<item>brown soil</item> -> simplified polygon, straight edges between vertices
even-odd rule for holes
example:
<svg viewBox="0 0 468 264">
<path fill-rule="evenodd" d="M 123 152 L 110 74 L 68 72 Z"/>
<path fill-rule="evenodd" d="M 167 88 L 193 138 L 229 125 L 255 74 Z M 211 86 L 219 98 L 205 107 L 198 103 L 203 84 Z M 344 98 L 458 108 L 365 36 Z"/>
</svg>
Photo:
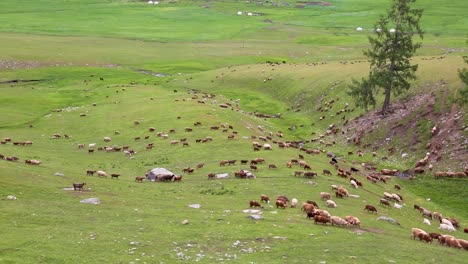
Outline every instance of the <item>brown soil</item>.
<svg viewBox="0 0 468 264">
<path fill-rule="evenodd" d="M 388 156 L 393 154 L 389 150 L 392 141 L 404 143 L 394 146 L 393 155 L 399 156 L 404 152 L 423 156 L 415 158 L 420 159 L 424 158 L 424 152 L 431 152 L 429 163 L 434 166 L 434 170 L 449 171 L 458 171 L 468 167 L 468 140 L 466 136 L 466 124 L 464 124 L 464 110 L 455 104 L 449 105 L 447 101 L 450 92 L 443 81 L 426 87 L 427 92 L 392 103 L 391 112 L 384 118 L 379 111 L 372 111 L 360 118 L 356 118 L 344 127 L 345 135 L 351 142 L 357 142 L 372 151 L 385 149 Z M 416 132 L 418 129 L 417 124 L 420 119 L 430 120 L 438 128 L 429 140 L 430 146 L 426 147 L 426 142 L 421 142 Z M 382 136 L 377 137 L 372 133 L 378 133 Z M 441 93 L 437 98 L 435 90 Z M 439 106 L 437 110 L 435 105 Z"/>
</svg>

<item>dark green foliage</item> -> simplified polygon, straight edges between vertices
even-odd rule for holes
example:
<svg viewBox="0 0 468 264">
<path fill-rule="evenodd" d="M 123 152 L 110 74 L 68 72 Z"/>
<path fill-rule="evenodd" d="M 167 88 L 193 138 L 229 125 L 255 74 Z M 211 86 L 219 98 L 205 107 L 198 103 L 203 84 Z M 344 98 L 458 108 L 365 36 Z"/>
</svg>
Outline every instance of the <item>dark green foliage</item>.
<svg viewBox="0 0 468 264">
<path fill-rule="evenodd" d="M 410 81 L 416 78 L 417 65 L 412 65 L 410 61 L 417 49 L 421 47 L 421 43 L 413 43 L 413 35 L 419 35 L 422 39 L 423 33 L 419 25 L 419 21 L 423 11 L 420 9 L 414 9 L 409 5 L 416 0 L 394 0 L 391 8 L 388 12 L 386 16 L 381 16 L 375 26 L 375 36 L 369 36 L 370 49 L 364 52 L 370 62 L 370 71 L 368 77 L 359 81 L 353 81 L 349 94 L 355 99 L 357 106 L 365 108 L 371 105 L 375 106 L 376 103 L 374 95 L 382 89 L 384 90 L 385 97 L 382 109 L 382 114 L 386 114 L 389 110 L 391 94 L 398 95 L 410 88 Z"/>
</svg>

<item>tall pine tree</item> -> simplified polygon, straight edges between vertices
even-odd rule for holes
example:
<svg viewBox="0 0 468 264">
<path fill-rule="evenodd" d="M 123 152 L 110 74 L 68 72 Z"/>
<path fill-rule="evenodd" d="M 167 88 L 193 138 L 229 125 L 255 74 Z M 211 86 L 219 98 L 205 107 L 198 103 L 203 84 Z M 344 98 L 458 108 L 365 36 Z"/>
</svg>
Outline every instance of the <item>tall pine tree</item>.
<svg viewBox="0 0 468 264">
<path fill-rule="evenodd" d="M 380 17 L 375 26 L 375 35 L 369 37 L 370 49 L 364 52 L 370 63 L 370 69 L 369 76 L 360 80 L 353 80 L 350 86 L 349 94 L 355 99 L 356 105 L 367 109 L 370 106 L 375 107 L 376 103 L 375 94 L 383 90 L 385 96 L 381 112 L 385 116 L 390 108 L 390 99 L 392 94 L 398 95 L 410 88 L 410 81 L 416 78 L 415 73 L 419 65 L 411 65 L 410 60 L 415 53 L 417 49 L 421 47 L 421 43 L 413 43 L 413 36 L 417 35 L 422 39 L 423 33 L 419 25 L 419 21 L 423 13 L 422 9 L 415 9 L 410 6 L 417 0 L 393 0 L 392 5 L 387 14 Z"/>
</svg>

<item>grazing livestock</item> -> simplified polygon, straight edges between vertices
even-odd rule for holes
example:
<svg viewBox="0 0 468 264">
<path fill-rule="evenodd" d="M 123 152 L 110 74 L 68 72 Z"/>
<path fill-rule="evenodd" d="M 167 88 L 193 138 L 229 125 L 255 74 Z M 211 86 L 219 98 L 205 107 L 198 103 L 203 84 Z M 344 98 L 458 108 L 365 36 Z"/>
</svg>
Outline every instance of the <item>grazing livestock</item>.
<svg viewBox="0 0 468 264">
<path fill-rule="evenodd" d="M 312 212 L 314 212 L 315 208 L 314 205 L 306 203 L 303 203 L 301 209 L 301 211 L 303 211 L 307 213 Z"/>
<path fill-rule="evenodd" d="M 332 208 L 336 208 L 337 207 L 336 203 L 332 200 L 327 200 L 326 203 L 328 207 Z"/>
<path fill-rule="evenodd" d="M 440 244 L 443 245 L 445 245 L 447 241 L 447 239 L 453 239 L 454 237 L 450 235 L 440 235 L 438 239 Z"/>
<path fill-rule="evenodd" d="M 25 160 L 26 165 L 27 164 L 34 165 L 38 165 L 42 162 L 41 161 L 32 159 L 33 160 Z"/>
<path fill-rule="evenodd" d="M 320 195 L 321 199 L 323 200 L 327 200 L 331 199 L 331 195 L 329 193 L 325 192 L 321 192 Z"/>
<path fill-rule="evenodd" d="M 176 175 L 173 177 L 173 181 L 176 182 L 180 182 L 181 181 L 183 176 L 179 175 L 181 176 L 177 175 Z"/>
<path fill-rule="evenodd" d="M 446 244 L 450 247 L 458 248 L 459 249 L 463 249 L 463 247 L 460 243 L 456 238 L 446 238 Z"/>
<path fill-rule="evenodd" d="M 330 222 L 331 223 L 330 217 L 328 217 L 320 215 L 314 215 L 314 224 L 321 223 L 325 224 Z"/>
<path fill-rule="evenodd" d="M 468 240 L 462 239 L 457 239 L 460 244 L 463 248 L 463 249 L 468 250 Z"/>
<path fill-rule="evenodd" d="M 338 187 L 338 192 L 339 192 L 344 195 L 344 196 L 349 197 L 349 192 L 344 188 L 340 187 L 339 189 Z"/>
<path fill-rule="evenodd" d="M 456 219 L 452 218 L 448 218 L 448 219 L 452 224 L 454 228 L 458 229 L 460 227 L 459 223 Z"/>
<path fill-rule="evenodd" d="M 317 215 L 323 215 L 321 216 L 331 217 L 331 215 L 328 211 L 324 210 L 316 209 L 315 212 Z"/>
<path fill-rule="evenodd" d="M 112 175 L 111 173 L 111 178 L 113 178 L 118 179 L 120 175 L 120 174 L 113 173 Z"/>
<path fill-rule="evenodd" d="M 330 176 L 333 174 L 328 170 L 324 169 L 323 172 L 324 175 L 328 175 Z"/>
<path fill-rule="evenodd" d="M 302 171 L 294 171 L 294 176 L 299 176 L 303 175 L 304 172 Z"/>
<path fill-rule="evenodd" d="M 136 182 L 138 182 L 142 183 L 143 181 L 144 179 L 145 181 L 145 177 L 143 177 L 137 176 L 135 179 Z"/>
<path fill-rule="evenodd" d="M 255 165 L 250 165 L 250 169 L 254 171 L 258 171 L 258 167 Z"/>
<path fill-rule="evenodd" d="M 447 219 L 444 218 L 439 220 L 441 224 L 445 224 L 454 228 L 455 228 L 452 223 L 452 222 Z"/>
<path fill-rule="evenodd" d="M 355 188 L 356 190 L 358 187 L 358 186 L 356 182 L 357 181 L 351 180 L 350 181 L 351 187 Z"/>
<path fill-rule="evenodd" d="M 110 142 L 112 139 L 109 137 L 105 137 L 102 139 L 106 142 Z"/>
<path fill-rule="evenodd" d="M 468 233 L 468 228 L 464 228 L 464 233 Z"/>
<path fill-rule="evenodd" d="M 254 207 L 262 207 L 260 203 L 258 201 L 252 200 L 249 202 L 249 204 L 251 208 Z"/>
<path fill-rule="evenodd" d="M 341 193 L 337 191 L 335 193 L 337 198 L 344 198 L 344 195 Z"/>
<path fill-rule="evenodd" d="M 279 200 L 283 200 L 285 203 L 286 204 L 290 201 L 286 196 L 282 195 L 278 195 L 276 199 Z"/>
<path fill-rule="evenodd" d="M 394 203 L 394 207 L 398 209 L 400 209 L 404 206 L 397 203 Z"/>
<path fill-rule="evenodd" d="M 276 200 L 276 208 L 280 208 L 280 207 L 284 209 L 286 208 L 286 204 L 284 200 Z"/>
<path fill-rule="evenodd" d="M 401 186 L 397 184 L 395 184 L 394 187 L 395 189 L 400 190 L 401 190 Z"/>
<path fill-rule="evenodd" d="M 454 227 L 446 224 L 440 224 L 439 229 L 445 231 L 451 232 L 455 232 L 457 230 Z"/>
<path fill-rule="evenodd" d="M 298 199 L 294 198 L 292 198 L 290 207 L 292 208 L 296 208 L 298 203 Z"/>
<path fill-rule="evenodd" d="M 73 187 L 75 191 L 81 191 L 83 190 L 83 186 L 87 184 L 85 183 L 73 183 Z"/>
<path fill-rule="evenodd" d="M 432 213 L 426 209 L 425 208 L 421 208 L 420 211 L 422 212 L 423 216 L 426 216 L 430 218 L 430 219 L 434 219 L 432 217 Z"/>
<path fill-rule="evenodd" d="M 88 176 L 93 176 L 94 174 L 95 172 L 96 174 L 96 170 L 87 170 L 86 173 Z"/>
<path fill-rule="evenodd" d="M 318 174 L 314 172 L 304 172 L 304 177 L 308 178 L 312 178 Z"/>
<path fill-rule="evenodd" d="M 434 212 L 433 214 L 433 218 L 437 220 L 441 221 L 443 218 L 442 214 L 438 212 Z"/>
<path fill-rule="evenodd" d="M 274 164 L 269 164 L 268 168 L 271 169 L 275 169 L 278 167 Z"/>
<path fill-rule="evenodd" d="M 104 171 L 99 170 L 99 171 L 96 172 L 99 178 L 100 177 L 107 177 L 108 176 L 106 172 Z"/>
<path fill-rule="evenodd" d="M 360 223 L 361 223 L 359 219 L 357 217 L 351 216 L 346 216 L 345 219 L 350 225 L 360 227 Z"/>
<path fill-rule="evenodd" d="M 416 239 L 417 236 L 420 240 L 424 240 L 428 243 L 429 243 L 433 240 L 432 239 L 424 230 L 417 228 L 412 228 L 412 234 L 410 238 L 415 239 Z"/>
<path fill-rule="evenodd" d="M 266 195 L 261 195 L 260 199 L 261 197 L 261 202 L 265 202 L 269 204 L 270 202 L 270 198 Z"/>
<path fill-rule="evenodd" d="M 208 175 L 208 179 L 215 179 L 216 175 L 215 173 L 209 173 Z"/>
<path fill-rule="evenodd" d="M 432 232 L 428 234 L 430 235 L 429 236 L 433 239 L 437 239 L 438 240 L 441 235 L 442 234 Z"/>
<path fill-rule="evenodd" d="M 380 201 L 380 205 L 387 206 L 391 207 L 389 206 L 391 206 L 388 200 L 387 200 L 383 198 L 381 198 Z"/>
<path fill-rule="evenodd" d="M 316 208 L 319 208 L 318 204 L 315 202 L 311 200 L 307 200 L 306 203 L 311 204 Z"/>
<path fill-rule="evenodd" d="M 349 224 L 346 220 L 341 218 L 337 216 L 331 216 L 330 221 L 331 219 L 331 223 L 332 225 L 343 226 L 348 226 Z"/>
<path fill-rule="evenodd" d="M 366 205 L 364 209 L 365 210 L 369 211 L 367 212 L 373 212 L 371 213 L 375 212 L 377 214 L 378 212 L 376 208 L 374 206 L 370 205 Z"/>
</svg>

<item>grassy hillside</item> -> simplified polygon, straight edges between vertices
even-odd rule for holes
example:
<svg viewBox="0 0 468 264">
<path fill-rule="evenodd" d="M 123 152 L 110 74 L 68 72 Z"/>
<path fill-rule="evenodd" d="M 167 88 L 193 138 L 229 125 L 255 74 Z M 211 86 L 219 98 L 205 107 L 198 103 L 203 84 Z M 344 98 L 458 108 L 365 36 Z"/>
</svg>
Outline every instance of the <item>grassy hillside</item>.
<svg viewBox="0 0 468 264">
<path fill-rule="evenodd" d="M 363 163 L 374 164 L 378 170 L 384 168 L 409 169 L 426 150 L 405 140 L 414 134 L 428 141 L 427 131 L 434 123 L 427 117 L 420 120 L 417 128 L 411 126 L 391 143 L 402 147 L 391 157 L 383 147 L 375 150 L 345 142 L 348 134 L 324 136 L 331 126 L 342 129 L 358 117 L 370 115 L 361 109 L 356 109 L 347 94 L 347 83 L 368 73 L 368 65 L 362 53 L 375 20 L 389 5 L 389 1 L 330 1 L 329 5 L 307 5 L 300 1 L 283 1 L 277 6 L 236 1 L 160 1 L 160 5 L 149 5 L 144 1 L 16 1 L 4 0 L 0 5 L 0 140 L 12 139 L 0 145 L 0 155 L 19 158 L 17 162 L 0 159 L 0 228 L 3 232 L 0 242 L 0 263 L 174 263 L 183 262 L 218 263 L 382 263 L 463 262 L 466 251 L 409 239 L 412 227 L 422 228 L 429 232 L 440 232 L 437 221 L 426 227 L 419 211 L 413 209 L 414 204 L 459 220 L 462 228 L 468 226 L 466 179 L 435 180 L 431 173 L 419 175 L 412 182 L 395 176 L 387 183 L 373 184 L 365 179 L 372 171 L 363 168 Z M 457 0 L 442 4 L 428 0 L 418 0 L 417 5 L 425 9 L 422 25 L 426 33 L 423 47 L 413 61 L 420 65 L 414 88 L 394 101 L 435 93 L 434 116 L 443 116 L 450 112 L 461 85 L 455 71 L 464 66 L 461 58 L 466 48 L 466 2 Z M 298 208 L 276 208 L 275 204 L 262 204 L 262 220 L 248 219 L 249 200 L 259 200 L 262 193 L 273 199 L 278 195 L 316 201 L 320 207 L 338 216 L 354 215 L 361 220 L 361 227 L 343 227 L 315 224 Z M 135 178 L 157 167 L 164 167 L 183 177 L 181 182 L 136 182 Z M 358 168 L 352 176 L 363 182 L 363 188 L 352 189 L 347 179 L 338 176 L 326 152 L 334 152 L 342 169 Z M 266 162 L 257 166 L 256 179 L 236 179 L 233 173 L 250 167 L 239 162 L 264 157 Z M 297 165 L 287 169 L 286 163 L 301 156 L 318 175 L 313 178 L 295 177 L 294 172 L 304 170 Z M 404 198 L 402 210 L 384 207 L 378 204 L 384 192 L 401 194 Z M 371 145 L 384 141 L 392 127 L 379 124 L 365 141 Z M 320 150 L 320 154 L 307 154 L 298 148 L 280 148 L 276 142 L 302 141 L 304 148 Z M 358 198 L 335 199 L 331 184 L 343 186 Z M 87 176 L 85 170 L 99 170 L 119 174 L 119 178 Z M 330 192 L 338 208 L 327 208 L 319 192 Z M 98 151 L 97 147 L 124 147 L 136 151 L 132 156 L 120 151 Z M 208 173 L 229 173 L 229 180 L 208 180 Z M 272 150 L 253 151 L 254 141 L 271 144 Z M 399 122 L 407 124 L 424 112 L 422 108 Z M 81 199 L 100 198 L 101 205 L 81 204 Z M 69 190 L 73 183 L 86 182 L 84 191 Z M 465 108 L 459 107 L 460 125 L 466 127 Z M 393 217 L 400 225 L 375 220 L 381 216 Z M 378 207 L 378 215 L 362 210 L 368 204 Z M 400 151 L 415 147 L 408 159 L 402 159 Z M 203 167 L 190 174 L 182 170 L 202 163 Z M 254 113 L 273 115 L 280 114 L 282 118 L 259 118 Z M 236 160 L 235 165 L 220 166 L 220 160 Z M 462 229 L 452 234 L 459 238 L 468 239 Z M 38 166 L 26 164 L 27 159 L 41 160 Z M 362 157 L 348 154 L 359 149 L 365 151 Z M 96 143 L 95 152 L 87 152 L 90 143 Z M 190 204 L 201 204 L 199 209 L 189 208 Z M 13 145 L 32 140 L 32 145 Z M 324 175 L 322 170 L 330 170 L 333 176 Z M 395 183 L 403 186 L 401 191 L 394 189 Z M 360 33 L 355 30 L 359 25 L 366 30 Z M 158 136 L 158 132 L 167 133 L 167 138 Z M 112 141 L 104 143 L 104 137 L 111 137 Z M 196 142 L 211 137 L 211 142 Z"/>
</svg>

